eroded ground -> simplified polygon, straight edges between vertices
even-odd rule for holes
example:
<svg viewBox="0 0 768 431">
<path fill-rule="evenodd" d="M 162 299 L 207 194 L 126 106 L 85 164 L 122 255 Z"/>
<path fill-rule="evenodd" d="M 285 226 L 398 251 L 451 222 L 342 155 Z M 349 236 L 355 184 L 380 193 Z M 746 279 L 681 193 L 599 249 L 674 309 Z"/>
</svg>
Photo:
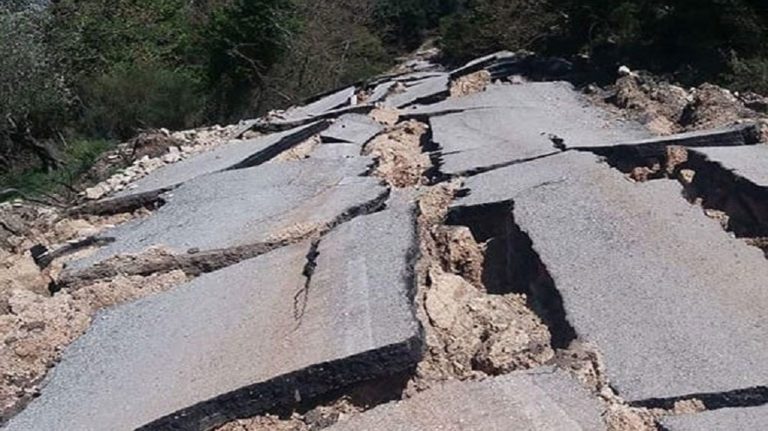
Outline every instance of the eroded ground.
<svg viewBox="0 0 768 431">
<path fill-rule="evenodd" d="M 615 94 L 596 105 L 565 82 L 526 81 L 541 74 L 527 57 L 500 52 L 448 73 L 432 63 L 426 53 L 412 61 L 413 69 L 331 93 L 302 107 L 208 133 L 241 139 L 202 145 L 204 151 L 162 150 L 85 194 L 95 199 L 66 214 L 34 207 L 7 207 L 2 226 L 3 273 L 0 277 L 0 368 L 4 384 L 0 397 L 6 429 L 219 429 L 224 431 L 350 429 L 509 429 L 511 421 L 525 429 L 656 430 L 718 429 L 761 422 L 768 414 L 768 338 L 758 329 L 764 325 L 768 205 L 767 156 L 760 116 L 735 96 L 706 86 L 692 92 L 629 75 L 618 82 Z M 199 135 L 165 134 L 174 139 L 195 139 Z"/>
</svg>

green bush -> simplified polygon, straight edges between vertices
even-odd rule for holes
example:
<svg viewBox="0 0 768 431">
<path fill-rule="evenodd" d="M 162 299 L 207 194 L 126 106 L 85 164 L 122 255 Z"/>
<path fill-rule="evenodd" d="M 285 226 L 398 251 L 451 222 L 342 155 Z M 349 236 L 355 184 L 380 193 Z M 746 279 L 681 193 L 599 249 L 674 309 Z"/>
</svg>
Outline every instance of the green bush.
<svg viewBox="0 0 768 431">
<path fill-rule="evenodd" d="M 768 58 L 756 58 L 743 60 L 734 56 L 730 62 L 731 70 L 725 76 L 726 81 L 733 89 L 741 91 L 752 91 L 763 94 L 768 95 Z"/>
<path fill-rule="evenodd" d="M 45 29 L 48 17 L 34 10 L 26 9 L 7 9 L 14 5 L 0 4 L 0 169 L 12 169 L 17 166 L 33 165 L 38 161 L 50 168 L 51 159 L 41 155 L 38 149 L 44 147 L 28 137 L 33 136 L 42 141 L 50 139 L 72 119 L 70 111 L 74 98 L 66 79 L 45 42 Z"/>
<path fill-rule="evenodd" d="M 229 6 L 214 10 L 202 37 L 208 85 L 212 92 L 211 114 L 218 119 L 234 119 L 248 110 L 253 100 L 254 91 L 258 90 L 264 85 L 265 76 L 287 51 L 297 23 L 293 16 L 294 9 L 292 0 L 233 0 Z"/>
<path fill-rule="evenodd" d="M 461 62 L 496 51 L 504 49 L 515 51 L 521 49 L 532 49 L 544 41 L 550 28 L 556 20 L 556 15 L 549 11 L 547 2 L 540 0 L 471 0 L 467 2 L 465 10 L 445 18 L 440 26 L 441 44 L 445 57 L 454 62 Z"/>
<path fill-rule="evenodd" d="M 105 140 L 77 138 L 62 147 L 62 167 L 54 171 L 45 171 L 41 169 L 27 169 L 19 172 L 13 171 L 3 173 L 0 177 L 0 190 L 15 189 L 19 191 L 25 196 L 52 195 L 64 195 L 73 198 L 76 194 L 74 189 L 82 177 L 96 161 L 103 152 L 113 147 L 113 142 Z M 2 199 L 8 199 L 16 197 L 13 193 L 3 194 Z"/>
<path fill-rule="evenodd" d="M 201 86 L 201 80 L 192 73 L 184 70 L 171 70 L 160 65 L 141 64 L 133 66 L 117 66 L 83 86 L 83 122 L 87 130 L 94 135 L 125 139 L 131 137 L 139 129 L 166 127 L 172 129 L 189 128 L 196 123 L 205 104 L 205 100 Z"/>
</svg>

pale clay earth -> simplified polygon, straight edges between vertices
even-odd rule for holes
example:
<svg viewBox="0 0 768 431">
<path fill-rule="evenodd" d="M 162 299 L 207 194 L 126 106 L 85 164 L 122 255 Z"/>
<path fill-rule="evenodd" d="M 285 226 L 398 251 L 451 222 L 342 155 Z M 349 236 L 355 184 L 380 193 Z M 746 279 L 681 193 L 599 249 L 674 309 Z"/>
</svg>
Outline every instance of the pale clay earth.
<svg viewBox="0 0 768 431">
<path fill-rule="evenodd" d="M 461 177 L 433 185 L 425 175 L 434 165 L 422 146 L 430 125 L 416 120 L 400 120 L 400 110 L 380 105 L 367 114 L 386 129 L 361 147 L 361 153 L 377 160 L 371 174 L 416 200 L 420 257 L 416 267 L 416 314 L 424 328 L 425 354 L 403 386 L 393 392 L 382 391 L 382 400 L 365 403 L 348 394 L 291 413 L 277 412 L 231 422 L 217 429 L 226 431 L 281 430 L 315 430 L 344 421 L 391 399 L 408 398 L 449 380 L 479 380 L 554 363 L 569 372 L 589 390 L 602 408 L 602 422 L 609 431 L 648 431 L 658 429 L 657 421 L 665 416 L 701 412 L 707 408 L 697 399 L 679 400 L 670 410 L 629 407 L 611 388 L 604 375 L 601 357 L 595 346 L 575 344 L 566 349 L 552 349 L 550 329 L 531 308 L 524 293 L 488 294 L 482 278 L 488 243 L 477 243 L 468 227 L 445 225 L 448 206 L 462 187 Z M 40 391 L 40 383 L 50 367 L 54 366 L 64 349 L 88 329 L 95 311 L 162 292 L 190 280 L 189 274 L 176 270 L 145 276 L 119 276 L 49 295 L 49 284 L 58 278 L 66 261 L 81 257 L 86 251 L 58 260 L 41 272 L 28 251 L 35 243 L 51 247 L 76 239 L 91 236 L 131 219 L 151 216 L 148 211 L 102 217 L 66 218 L 46 209 L 33 209 L 40 214 L 23 235 L 10 236 L 0 253 L 0 408 L 4 417 Z M 717 127 L 750 118 L 736 95 L 708 84 L 689 91 L 669 84 L 654 86 L 642 84 L 638 76 L 630 74 L 617 81 L 617 108 L 605 106 L 616 113 L 638 118 L 653 132 L 660 135 Z M 226 144 L 241 125 L 165 133 L 184 143 L 159 157 L 143 157 L 119 173 L 82 192 L 85 199 L 96 200 L 122 190 L 130 190 L 133 182 L 160 168 Z M 485 91 L 491 83 L 490 73 L 483 70 L 458 78 L 449 88 L 450 98 L 466 97 Z M 687 162 L 687 152 L 671 149 L 663 163 L 633 170 L 628 177 L 641 182 L 665 169 L 671 175 L 677 165 Z M 269 163 L 290 163 L 309 158 L 322 142 L 317 134 L 273 158 Z M 310 236 L 316 226 L 296 225 L 274 237 L 274 241 Z M 707 209 L 709 215 L 727 223 L 727 214 Z M 403 83 L 396 83 L 390 91 L 393 95 L 408 90 Z M 694 172 L 681 172 L 681 181 L 691 183 Z M 367 94 L 358 91 L 356 98 L 362 104 Z"/>
</svg>

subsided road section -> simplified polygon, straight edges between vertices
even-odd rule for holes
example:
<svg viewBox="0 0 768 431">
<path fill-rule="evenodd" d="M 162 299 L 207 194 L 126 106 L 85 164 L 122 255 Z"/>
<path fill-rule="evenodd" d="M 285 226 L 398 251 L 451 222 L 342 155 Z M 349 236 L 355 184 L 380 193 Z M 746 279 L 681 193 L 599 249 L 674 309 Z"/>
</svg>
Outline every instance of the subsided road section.
<svg viewBox="0 0 768 431">
<path fill-rule="evenodd" d="M 528 235 L 562 296 L 566 317 L 581 339 L 597 344 L 603 355 L 609 380 L 620 396 L 631 402 L 652 405 L 657 401 L 768 385 L 768 350 L 763 329 L 768 323 L 764 310 L 768 305 L 768 292 L 764 288 L 768 267 L 761 252 L 726 234 L 717 223 L 680 197 L 681 187 L 673 182 L 631 183 L 590 154 L 567 153 L 497 170 L 467 179 L 468 196 L 457 200 L 453 210 L 505 200 L 512 202 L 514 222 Z"/>
</svg>

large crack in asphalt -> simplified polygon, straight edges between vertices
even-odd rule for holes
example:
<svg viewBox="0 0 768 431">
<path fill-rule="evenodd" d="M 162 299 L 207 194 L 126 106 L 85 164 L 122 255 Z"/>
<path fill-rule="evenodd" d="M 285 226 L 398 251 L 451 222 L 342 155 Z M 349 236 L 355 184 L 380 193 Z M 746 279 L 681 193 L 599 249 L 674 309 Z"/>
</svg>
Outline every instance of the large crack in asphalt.
<svg viewBox="0 0 768 431">
<path fill-rule="evenodd" d="M 39 395 L 40 386 L 49 369 L 54 366 L 64 349 L 88 329 L 93 315 L 100 309 L 168 290 L 204 273 L 211 272 L 286 246 L 314 238 L 314 243 L 338 226 L 357 217 L 382 210 L 389 196 L 389 189 L 385 190 L 373 199 L 348 209 L 330 222 L 306 231 L 291 233 L 273 241 L 217 250 L 200 251 L 191 250 L 186 254 L 169 253 L 159 249 L 131 256 L 119 256 L 79 272 L 62 276 L 52 281 L 49 288 L 53 296 L 41 307 L 30 307 L 26 304 L 31 300 L 23 295 L 12 295 L 0 311 L 7 311 L 6 315 L 0 314 L 0 324 L 20 327 L 3 335 L 7 348 L 0 352 L 0 368 L 6 381 L 0 395 L 0 423 L 22 410 L 33 398 Z M 146 215 L 146 209 L 154 210 L 166 203 L 162 196 L 169 188 L 122 198 L 98 201 L 77 207 L 67 213 L 71 217 L 92 217 L 97 214 L 102 218 L 129 213 Z M 38 246 L 34 255 L 38 267 L 45 268 L 55 261 L 70 257 L 85 249 L 108 242 L 111 238 L 88 237 L 49 250 Z M 282 150 L 251 161 L 258 164 L 266 162 L 303 141 L 294 137 L 277 146 Z"/>
<path fill-rule="evenodd" d="M 320 238 L 339 225 L 362 215 L 373 213 L 383 208 L 389 196 L 389 190 L 385 189 L 374 198 L 359 205 L 351 207 L 327 224 L 310 229 L 297 231 L 277 240 L 221 249 L 202 251 L 192 250 L 186 254 L 177 254 L 157 249 L 135 255 L 120 255 L 73 273 L 65 274 L 52 286 L 52 290 L 56 291 L 66 288 L 76 288 L 81 285 L 112 278 L 119 275 L 132 276 L 138 275 L 142 276 L 180 270 L 191 277 L 214 271 L 269 252 L 276 249 L 314 238 Z"/>
<path fill-rule="evenodd" d="M 768 258 L 768 189 L 761 187 L 725 168 L 720 164 L 707 158 L 694 150 L 679 146 L 668 146 L 664 150 L 645 155 L 632 151 L 620 150 L 598 152 L 610 166 L 624 173 L 628 178 L 639 182 L 660 180 L 675 181 L 681 185 L 681 196 L 690 203 L 701 207 L 707 216 L 718 221 L 724 230 L 743 240 L 750 245 L 761 248 Z"/>
<path fill-rule="evenodd" d="M 413 270 L 417 288 L 413 301 L 424 330 L 425 356 L 415 369 L 405 364 L 394 372 L 374 365 L 383 358 L 407 357 L 422 340 L 411 339 L 397 345 L 310 367 L 225 394 L 152 422 L 140 429 L 211 429 L 229 421 L 220 431 L 276 429 L 313 430 L 326 428 L 348 416 L 358 414 L 383 403 L 406 398 L 447 380 L 480 379 L 549 364 L 568 370 L 603 402 L 605 424 L 609 430 L 660 430 L 657 420 L 665 415 L 721 408 L 761 405 L 768 402 L 768 389 L 762 386 L 723 393 L 646 400 L 627 405 L 607 382 L 598 349 L 582 341 L 569 323 L 559 291 L 530 238 L 514 220 L 514 201 L 449 210 L 450 203 L 461 193 L 461 178 L 561 153 L 550 154 L 471 170 L 449 177 L 440 172 L 440 153 L 427 125 L 417 119 L 400 116 L 400 121 L 365 145 L 364 152 L 377 160 L 371 172 L 391 186 L 415 194 L 418 211 L 417 226 L 420 256 Z M 301 326 L 322 237 L 347 221 L 382 210 L 390 198 L 388 189 L 376 199 L 348 210 L 326 225 L 279 241 L 182 255 L 164 254 L 105 263 L 59 281 L 59 288 L 88 284 L 123 274 L 149 276 L 180 270 L 187 278 L 213 271 L 291 244 L 312 240 L 304 270 L 305 284 L 294 293 L 294 319 Z M 768 237 L 768 211 L 758 207 L 767 200 L 763 189 L 758 193 L 719 165 L 673 150 L 661 160 L 630 160 L 614 155 L 608 159 L 612 166 L 636 177 L 676 179 L 683 184 L 686 197 L 710 210 L 722 211 L 727 217 L 726 228 L 739 236 L 756 241 Z"/>
</svg>

